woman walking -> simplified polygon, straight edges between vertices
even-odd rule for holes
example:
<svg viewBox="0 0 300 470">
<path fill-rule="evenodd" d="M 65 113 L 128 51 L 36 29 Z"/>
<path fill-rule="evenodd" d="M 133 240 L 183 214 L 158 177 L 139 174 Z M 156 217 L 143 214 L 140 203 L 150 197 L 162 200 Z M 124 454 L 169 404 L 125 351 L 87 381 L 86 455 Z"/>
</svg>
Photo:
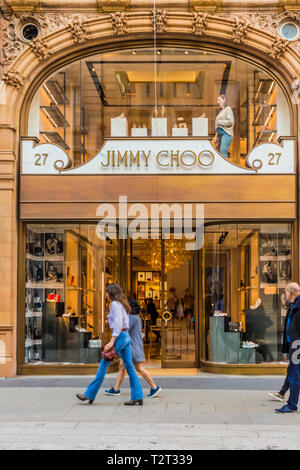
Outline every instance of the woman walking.
<svg viewBox="0 0 300 470">
<path fill-rule="evenodd" d="M 131 310 L 130 306 L 121 288 L 118 284 L 110 284 L 106 286 L 107 294 L 111 303 L 108 318 L 109 325 L 112 331 L 112 336 L 110 341 L 104 348 L 105 353 L 110 350 L 115 346 L 116 354 L 120 354 L 121 357 L 130 379 L 131 395 L 131 400 L 124 403 L 126 406 L 143 405 L 143 392 L 132 362 L 130 347 L 130 337 L 128 332 L 129 326 L 129 314 Z M 110 363 L 102 357 L 97 374 L 94 380 L 87 388 L 84 394 L 77 394 L 76 397 L 82 401 L 87 401 L 92 404 L 102 384 L 108 367 Z"/>
<path fill-rule="evenodd" d="M 131 351 L 132 359 L 136 371 L 140 373 L 145 380 L 147 381 L 151 388 L 148 397 L 154 397 L 161 392 L 161 388 L 156 385 L 148 371 L 144 367 L 142 363 L 146 361 L 144 353 L 144 348 L 142 334 L 142 322 L 140 316 L 138 315 L 140 308 L 132 308 L 130 317 L 129 318 L 129 335 L 131 339 L 130 347 Z M 119 371 L 115 387 L 105 391 L 106 394 L 111 395 L 120 395 L 120 387 L 124 379 L 125 375 L 125 370 L 124 363 L 120 361 Z"/>
</svg>

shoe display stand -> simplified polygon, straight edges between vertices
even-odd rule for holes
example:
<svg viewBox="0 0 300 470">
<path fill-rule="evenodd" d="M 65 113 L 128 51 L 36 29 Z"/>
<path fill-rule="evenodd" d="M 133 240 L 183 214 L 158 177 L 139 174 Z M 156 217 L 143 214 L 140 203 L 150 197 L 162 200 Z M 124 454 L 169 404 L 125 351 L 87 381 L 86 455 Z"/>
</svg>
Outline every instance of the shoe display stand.
<svg viewBox="0 0 300 470">
<path fill-rule="evenodd" d="M 210 317 L 210 354 L 209 358 L 211 362 L 234 364 L 255 364 L 255 349 L 246 349 L 241 347 L 241 332 L 229 332 L 225 331 L 225 316 L 220 317 Z"/>
<path fill-rule="evenodd" d="M 40 362 L 43 358 L 43 312 L 48 296 L 56 299 L 52 305 L 59 310 L 63 306 L 64 298 L 64 236 L 63 231 L 54 233 L 49 230 L 35 230 L 27 229 L 26 258 L 26 293 L 25 322 L 25 363 Z"/>
</svg>

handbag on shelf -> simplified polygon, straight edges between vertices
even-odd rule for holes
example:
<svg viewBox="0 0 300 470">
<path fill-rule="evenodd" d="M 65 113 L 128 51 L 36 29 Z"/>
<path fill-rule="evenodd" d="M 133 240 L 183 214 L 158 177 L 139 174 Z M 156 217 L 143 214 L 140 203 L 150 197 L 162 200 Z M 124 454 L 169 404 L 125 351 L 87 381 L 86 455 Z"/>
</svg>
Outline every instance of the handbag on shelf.
<svg viewBox="0 0 300 470">
<path fill-rule="evenodd" d="M 110 362 L 114 360 L 116 355 L 115 346 L 113 346 L 110 350 L 106 351 L 104 351 L 104 346 L 101 351 L 102 355 L 102 358 L 106 361 Z"/>
</svg>

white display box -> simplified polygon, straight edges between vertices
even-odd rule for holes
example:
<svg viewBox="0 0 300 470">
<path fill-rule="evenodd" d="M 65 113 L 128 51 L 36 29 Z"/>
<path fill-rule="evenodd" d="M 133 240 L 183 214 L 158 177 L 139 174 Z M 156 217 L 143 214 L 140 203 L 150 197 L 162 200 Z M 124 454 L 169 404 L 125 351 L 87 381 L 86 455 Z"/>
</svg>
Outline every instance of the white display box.
<svg viewBox="0 0 300 470">
<path fill-rule="evenodd" d="M 147 137 L 148 135 L 148 129 L 146 128 L 132 128 L 131 131 L 131 136 L 136 137 Z"/>
<path fill-rule="evenodd" d="M 111 137 L 124 137 L 128 135 L 128 126 L 127 119 L 125 118 L 111 118 Z"/>
<path fill-rule="evenodd" d="M 167 118 L 152 118 L 152 136 L 167 136 Z"/>
<path fill-rule="evenodd" d="M 208 118 L 193 118 L 192 121 L 192 135 L 195 136 L 207 137 L 208 135 Z"/>
<path fill-rule="evenodd" d="M 188 128 L 172 128 L 172 136 L 188 136 Z"/>
</svg>

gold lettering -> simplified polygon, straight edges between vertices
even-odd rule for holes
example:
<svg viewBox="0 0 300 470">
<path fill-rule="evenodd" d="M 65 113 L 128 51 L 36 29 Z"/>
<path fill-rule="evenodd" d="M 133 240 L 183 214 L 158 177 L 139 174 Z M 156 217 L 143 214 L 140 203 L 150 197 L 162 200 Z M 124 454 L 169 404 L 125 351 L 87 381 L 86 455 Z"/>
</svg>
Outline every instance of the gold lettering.
<svg viewBox="0 0 300 470">
<path fill-rule="evenodd" d="M 138 151 L 135 156 L 132 152 L 131 150 L 130 152 L 130 167 L 132 167 L 136 162 L 137 160 L 137 167 L 140 167 L 140 152 Z"/>
<path fill-rule="evenodd" d="M 127 167 L 127 151 L 125 151 L 124 155 L 123 153 L 123 157 L 121 153 L 121 152 L 118 151 L 118 166 L 120 166 L 120 164 L 125 163 L 125 167 Z"/>
<path fill-rule="evenodd" d="M 110 165 L 110 151 L 107 151 L 107 162 L 105 165 L 102 161 L 101 164 L 102 166 L 107 167 Z"/>
<path fill-rule="evenodd" d="M 175 154 L 172 150 L 171 153 L 171 165 L 173 168 L 174 164 L 174 159 L 175 157 L 177 162 L 176 166 L 179 167 L 179 160 L 180 154 L 179 149 Z"/>
<path fill-rule="evenodd" d="M 112 154 L 112 167 L 115 167 L 115 152 L 113 149 Z"/>
<path fill-rule="evenodd" d="M 195 164 L 197 160 L 197 156 L 195 152 L 191 150 L 187 150 L 181 153 L 180 160 L 182 165 L 187 167 L 191 167 L 191 166 L 195 165 Z M 183 159 L 185 154 L 192 155 L 194 156 L 194 161 L 190 164 L 184 163 Z"/>
<path fill-rule="evenodd" d="M 150 150 L 147 155 L 146 155 L 144 151 L 142 151 L 143 155 L 145 159 L 146 165 L 145 163 L 145 167 L 148 167 L 148 165 L 149 167 L 148 162 L 151 152 L 151 150 Z"/>
<path fill-rule="evenodd" d="M 159 152 L 156 156 L 156 160 L 159 166 L 165 167 L 169 166 L 168 162 L 167 164 L 162 164 L 159 159 L 160 157 L 161 156 L 166 157 L 164 156 L 168 156 L 168 152 L 167 150 L 163 150 Z M 167 154 L 165 155 L 162 154 Z"/>
<path fill-rule="evenodd" d="M 204 150 L 200 152 L 198 156 L 198 161 L 200 165 L 205 166 L 211 166 L 213 163 L 215 158 L 213 153 L 212 152 L 207 150 Z M 207 163 L 204 162 L 203 157 L 209 157 L 211 160 Z"/>
</svg>

